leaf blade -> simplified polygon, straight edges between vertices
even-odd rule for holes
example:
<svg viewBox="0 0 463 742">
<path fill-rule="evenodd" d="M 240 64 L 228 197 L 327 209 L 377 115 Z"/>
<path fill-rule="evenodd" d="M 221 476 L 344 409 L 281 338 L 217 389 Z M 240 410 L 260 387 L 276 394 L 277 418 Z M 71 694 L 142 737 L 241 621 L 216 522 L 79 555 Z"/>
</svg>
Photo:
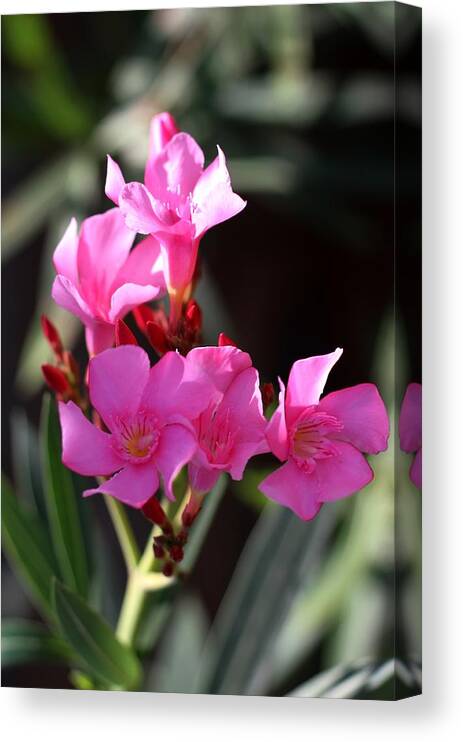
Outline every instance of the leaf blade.
<svg viewBox="0 0 463 742">
<path fill-rule="evenodd" d="M 141 675 L 141 669 L 137 658 L 130 648 L 122 644 L 117 638 L 109 624 L 100 616 L 78 595 L 63 584 L 55 580 L 53 587 L 53 598 L 56 615 L 62 634 L 79 658 L 83 668 L 107 687 L 111 688 L 134 689 L 138 685 Z"/>
<path fill-rule="evenodd" d="M 51 599 L 51 580 L 57 573 L 57 566 L 53 554 L 49 548 L 48 538 L 39 520 L 27 511 L 13 492 L 9 483 L 6 479 L 2 477 L 2 526 L 3 546 L 9 560 L 19 575 L 33 601 L 47 618 L 53 617 L 53 611 Z"/>
<path fill-rule="evenodd" d="M 89 582 L 89 562 L 77 502 L 77 495 L 74 488 L 71 472 L 62 464 L 60 430 L 58 415 L 55 403 L 49 395 L 45 395 L 43 401 L 41 423 L 42 453 L 42 462 L 47 510 L 52 540 L 62 578 L 67 585 L 84 597 L 88 594 Z"/>
</svg>

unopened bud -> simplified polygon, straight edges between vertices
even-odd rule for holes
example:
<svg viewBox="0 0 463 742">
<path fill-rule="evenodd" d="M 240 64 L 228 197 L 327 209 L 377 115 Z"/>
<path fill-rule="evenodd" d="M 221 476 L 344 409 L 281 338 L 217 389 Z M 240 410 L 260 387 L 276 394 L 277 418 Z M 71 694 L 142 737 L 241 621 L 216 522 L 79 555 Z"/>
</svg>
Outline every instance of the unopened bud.
<svg viewBox="0 0 463 742">
<path fill-rule="evenodd" d="M 270 404 L 272 404 L 275 398 L 275 392 L 274 387 L 272 383 L 263 383 L 261 389 L 263 406 L 265 410 Z"/>
<path fill-rule="evenodd" d="M 134 335 L 130 329 L 127 325 L 123 320 L 118 320 L 115 326 L 115 346 L 126 345 L 138 345 L 137 341 Z"/>
<path fill-rule="evenodd" d="M 163 575 L 167 577 L 171 577 L 173 575 L 174 569 L 174 564 L 169 561 L 165 563 L 165 564 L 162 571 Z"/>
<path fill-rule="evenodd" d="M 157 324 L 151 321 L 147 323 L 146 330 L 148 338 L 152 346 L 160 356 L 164 355 L 169 349 L 169 346 L 165 331 Z"/>
<path fill-rule="evenodd" d="M 153 550 L 155 558 L 160 559 L 164 558 L 165 552 L 163 548 L 163 547 L 155 543 L 153 546 Z"/>
<path fill-rule="evenodd" d="M 224 333 L 220 333 L 218 337 L 218 346 L 221 347 L 227 346 L 238 347 L 236 343 L 232 340 Z"/>
<path fill-rule="evenodd" d="M 182 561 L 184 556 L 184 551 L 182 547 L 179 545 L 175 544 L 171 547 L 170 552 L 171 558 L 172 558 L 174 562 L 178 563 Z"/>
<path fill-rule="evenodd" d="M 60 369 L 49 364 L 44 364 L 41 368 L 46 382 L 50 388 L 58 394 L 63 395 L 70 392 L 70 388 L 68 380 L 64 373 Z"/>
<path fill-rule="evenodd" d="M 63 362 L 69 371 L 72 376 L 72 381 L 74 385 L 78 385 L 80 378 L 80 370 L 76 360 L 73 355 L 70 351 L 66 350 L 63 354 Z"/>
<path fill-rule="evenodd" d="M 146 518 L 159 526 L 163 526 L 166 520 L 165 514 L 159 502 L 155 496 L 153 496 L 142 506 L 142 511 Z"/>
<path fill-rule="evenodd" d="M 194 300 L 190 299 L 186 305 L 185 314 L 185 318 L 187 322 L 189 330 L 197 334 L 201 329 L 202 325 L 202 312 L 198 303 Z"/>
<path fill-rule="evenodd" d="M 57 330 L 53 324 L 44 313 L 41 317 L 41 323 L 42 331 L 47 341 L 51 347 L 54 352 L 60 359 L 63 353 L 63 347 L 61 339 Z"/>
<path fill-rule="evenodd" d="M 155 313 L 153 309 L 147 304 L 143 304 L 133 309 L 132 312 L 137 326 L 142 333 L 146 334 L 147 330 L 146 327 L 148 322 L 154 321 L 155 317 Z"/>
</svg>

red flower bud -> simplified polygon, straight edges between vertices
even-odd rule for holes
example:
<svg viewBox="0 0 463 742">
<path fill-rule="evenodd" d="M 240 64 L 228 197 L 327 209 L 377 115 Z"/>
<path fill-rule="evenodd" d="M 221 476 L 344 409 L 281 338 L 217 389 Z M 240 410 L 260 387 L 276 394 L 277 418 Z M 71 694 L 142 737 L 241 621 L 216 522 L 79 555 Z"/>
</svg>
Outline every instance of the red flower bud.
<svg viewBox="0 0 463 742">
<path fill-rule="evenodd" d="M 158 525 L 161 526 L 165 523 L 166 517 L 164 512 L 159 502 L 155 496 L 153 496 L 142 506 L 142 511 L 146 518 Z"/>
<path fill-rule="evenodd" d="M 167 337 L 165 332 L 160 325 L 151 321 L 146 324 L 146 333 L 150 342 L 152 346 L 160 356 L 164 355 L 169 349 L 169 345 Z"/>
<path fill-rule="evenodd" d="M 67 350 L 63 352 L 63 362 L 66 367 L 72 375 L 73 379 L 72 380 L 73 384 L 78 384 L 80 379 L 80 370 L 76 360 L 73 355 L 70 351 Z"/>
<path fill-rule="evenodd" d="M 65 394 L 70 392 L 70 387 L 66 375 L 58 368 L 49 364 L 44 364 L 41 368 L 46 382 L 52 390 L 61 395 Z"/>
<path fill-rule="evenodd" d="M 274 387 L 272 383 L 264 383 L 261 388 L 262 398 L 264 409 L 268 407 L 274 401 L 275 397 L 275 392 Z"/>
<path fill-rule="evenodd" d="M 171 547 L 170 552 L 170 554 L 173 561 L 178 563 L 182 561 L 184 556 L 184 551 L 182 547 L 179 545 L 175 544 Z"/>
<path fill-rule="evenodd" d="M 198 333 L 201 329 L 202 325 L 202 312 L 198 303 L 194 300 L 190 299 L 186 306 L 185 313 L 185 317 L 188 327 L 188 329 L 194 333 Z"/>
<path fill-rule="evenodd" d="M 43 314 L 41 317 L 41 323 L 42 331 L 47 341 L 50 345 L 54 353 L 61 359 L 63 352 L 63 347 L 61 339 L 57 330 L 50 320 Z"/>
<path fill-rule="evenodd" d="M 130 329 L 127 325 L 123 320 L 118 320 L 115 326 L 115 346 L 126 345 L 138 345 L 137 341 L 134 335 Z"/>
<path fill-rule="evenodd" d="M 154 544 L 153 547 L 154 555 L 157 559 L 161 559 L 164 557 L 165 553 L 163 547 L 157 544 Z"/>
<path fill-rule="evenodd" d="M 226 335 L 224 333 L 220 333 L 218 339 L 218 346 L 220 347 L 227 346 L 238 347 L 237 344 Z"/>
<path fill-rule="evenodd" d="M 147 335 L 147 323 L 154 321 L 155 317 L 155 312 L 148 304 L 144 304 L 137 307 L 132 310 L 134 318 L 138 328 L 143 334 Z"/>
<path fill-rule="evenodd" d="M 173 575 L 174 569 L 174 564 L 171 562 L 166 562 L 163 568 L 162 572 L 164 576 L 169 577 Z"/>
</svg>

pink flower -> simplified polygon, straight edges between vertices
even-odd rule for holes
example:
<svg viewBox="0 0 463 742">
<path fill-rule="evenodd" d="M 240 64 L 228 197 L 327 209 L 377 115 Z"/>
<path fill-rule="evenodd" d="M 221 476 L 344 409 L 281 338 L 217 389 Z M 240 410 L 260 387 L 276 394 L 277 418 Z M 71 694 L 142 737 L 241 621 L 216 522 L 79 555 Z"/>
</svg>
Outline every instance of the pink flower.
<svg viewBox="0 0 463 742">
<path fill-rule="evenodd" d="M 400 446 L 401 450 L 407 453 L 416 453 L 410 469 L 410 478 L 417 488 L 421 488 L 422 484 L 422 385 L 418 383 L 410 383 L 407 388 L 402 404 L 399 419 L 399 432 Z"/>
<path fill-rule="evenodd" d="M 150 148 L 145 172 L 144 185 L 137 182 L 126 183 L 119 167 L 109 156 L 105 192 L 120 207 L 125 216 L 127 227 L 143 234 L 155 234 L 161 245 L 164 261 L 166 280 L 171 296 L 177 294 L 180 298 L 193 277 L 199 243 L 201 238 L 208 229 L 232 217 L 242 210 L 246 204 L 232 189 L 224 155 L 218 146 L 218 157 L 204 170 L 204 154 L 194 139 L 186 133 L 178 132 L 174 121 L 169 114 L 164 113 L 153 118 L 151 125 Z"/>
<path fill-rule="evenodd" d="M 195 348 L 187 355 L 187 362 L 208 376 L 215 389 L 208 406 L 194 422 L 198 445 L 196 453 L 189 465 L 189 477 L 191 486 L 195 494 L 203 494 L 211 490 L 222 472 L 228 472 L 234 480 L 240 480 L 249 459 L 256 454 L 268 451 L 265 436 L 266 421 L 263 415 L 258 373 L 253 367 L 249 355 L 232 346 Z"/>
<path fill-rule="evenodd" d="M 76 222 L 73 218 L 54 253 L 54 265 L 57 273 L 52 290 L 52 295 L 57 304 L 78 317 L 86 327 L 86 339 L 89 352 L 92 355 L 114 345 L 114 325 L 135 307 L 160 296 L 166 290 L 160 263 L 160 248 L 153 236 L 143 240 L 131 251 L 135 234 L 126 227 L 124 217 L 119 209 L 111 209 L 106 212 L 84 220 L 78 235 Z"/>
<path fill-rule="evenodd" d="M 159 488 L 159 475 L 163 477 L 167 496 L 173 500 L 172 484 L 179 471 L 193 456 L 197 445 L 191 421 L 205 409 L 210 400 L 211 388 L 208 379 L 176 352 L 168 352 L 151 370 L 147 354 L 139 346 L 127 345 L 107 350 L 91 359 L 89 366 L 89 390 L 91 403 L 102 419 L 109 432 L 104 432 L 93 425 L 73 402 L 59 404 L 62 433 L 63 463 L 71 469 L 83 475 L 114 476 L 95 489 L 88 490 L 83 494 L 106 493 L 134 507 L 140 508 Z"/>
<path fill-rule="evenodd" d="M 259 489 L 270 498 L 290 508 L 303 520 L 310 520 L 317 514 L 323 503 L 336 500 L 352 494 L 364 487 L 373 479 L 373 473 L 362 453 L 375 454 L 386 449 L 389 432 L 388 416 L 383 402 L 375 385 L 362 384 L 332 393 L 320 400 L 329 372 L 343 352 L 338 348 L 334 353 L 300 360 L 293 365 L 289 377 L 287 391 L 280 379 L 279 405 L 267 427 L 267 439 L 271 450 L 284 464 L 262 482 Z"/>
</svg>

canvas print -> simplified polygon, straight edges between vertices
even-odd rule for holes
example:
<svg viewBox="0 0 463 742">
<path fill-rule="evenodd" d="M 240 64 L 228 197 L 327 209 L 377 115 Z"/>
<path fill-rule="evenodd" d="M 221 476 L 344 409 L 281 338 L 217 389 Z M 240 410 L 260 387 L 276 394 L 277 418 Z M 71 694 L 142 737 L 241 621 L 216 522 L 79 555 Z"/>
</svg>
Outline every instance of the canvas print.
<svg viewBox="0 0 463 742">
<path fill-rule="evenodd" d="M 2 264 L 3 268 L 2 683 L 7 686 L 76 689 L 395 700 L 421 693 L 421 290 L 420 286 L 421 20 L 419 9 L 398 3 L 383 2 L 3 16 L 2 21 Z"/>
</svg>

